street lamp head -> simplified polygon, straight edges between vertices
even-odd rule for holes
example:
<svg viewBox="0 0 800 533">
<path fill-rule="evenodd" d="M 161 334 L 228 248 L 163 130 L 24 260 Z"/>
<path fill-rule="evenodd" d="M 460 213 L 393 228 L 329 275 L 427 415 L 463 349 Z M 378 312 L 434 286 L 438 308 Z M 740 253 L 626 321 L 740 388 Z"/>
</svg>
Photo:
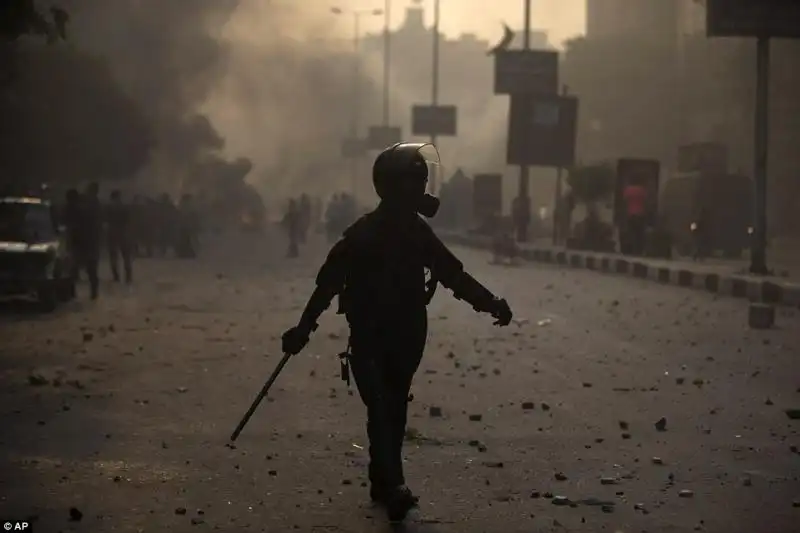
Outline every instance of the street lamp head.
<svg viewBox="0 0 800 533">
<path fill-rule="evenodd" d="M 339 15 L 343 13 L 342 9 L 341 9 L 337 7 L 331 7 L 331 12 L 334 14 Z"/>
</svg>

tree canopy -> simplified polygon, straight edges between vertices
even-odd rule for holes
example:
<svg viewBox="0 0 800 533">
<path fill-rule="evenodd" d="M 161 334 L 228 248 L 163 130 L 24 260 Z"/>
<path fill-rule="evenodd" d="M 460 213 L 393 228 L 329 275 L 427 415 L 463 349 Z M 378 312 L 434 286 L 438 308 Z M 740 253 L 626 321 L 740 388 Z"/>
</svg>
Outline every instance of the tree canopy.
<svg viewBox="0 0 800 533">
<path fill-rule="evenodd" d="M 77 51 L 67 46 L 34 46 L 16 49 L 16 68 L 14 77 L 0 94 L 0 113 L 4 118 L 1 128 L 3 141 L 0 145 L 0 170 L 6 178 L 27 183 L 50 182 L 69 182 L 131 177 L 147 161 L 153 140 L 149 122 L 134 101 L 122 91 L 103 60 Z"/>
<path fill-rule="evenodd" d="M 18 184 L 61 183 L 131 177 L 147 162 L 153 143 L 151 125 L 135 101 L 126 94 L 114 77 L 106 61 L 79 50 L 64 41 L 51 47 L 26 37 L 44 37 L 50 45 L 67 38 L 66 28 L 69 17 L 63 9 L 53 7 L 47 15 L 31 0 L 3 0 L 0 4 L 0 57 L 3 63 L 4 78 L 0 87 L 0 114 L 3 118 L 0 128 L 0 174 L 4 179 Z"/>
</svg>

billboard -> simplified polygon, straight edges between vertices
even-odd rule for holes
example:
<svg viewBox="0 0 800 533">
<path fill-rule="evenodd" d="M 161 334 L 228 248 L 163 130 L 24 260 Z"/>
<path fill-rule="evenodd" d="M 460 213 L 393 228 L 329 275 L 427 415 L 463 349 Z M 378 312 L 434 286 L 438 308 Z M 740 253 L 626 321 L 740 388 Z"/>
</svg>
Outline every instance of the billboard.
<svg viewBox="0 0 800 533">
<path fill-rule="evenodd" d="M 706 14 L 707 34 L 711 37 L 755 37 L 800 38 L 800 1 L 796 0 L 706 0 Z"/>
<path fill-rule="evenodd" d="M 571 167 L 575 161 L 578 100 L 574 96 L 542 95 L 512 95 L 511 99 L 507 151 L 507 163 L 511 165 L 554 167 Z"/>
<path fill-rule="evenodd" d="M 648 192 L 648 215 L 650 225 L 655 224 L 657 216 L 660 174 L 660 164 L 659 160 L 628 158 L 624 158 L 617 161 L 615 186 L 614 219 L 619 224 L 625 220 L 625 214 L 623 195 L 625 187 L 637 182 L 645 187 Z"/>
<path fill-rule="evenodd" d="M 476 174 L 473 179 L 473 213 L 476 220 L 483 220 L 502 214 L 502 174 L 486 173 L 481 174 Z"/>
<path fill-rule="evenodd" d="M 445 106 L 423 105 L 414 105 L 412 109 L 412 134 L 417 135 L 454 136 L 457 134 L 457 110 L 456 106 L 449 105 Z"/>
<path fill-rule="evenodd" d="M 371 126 L 368 131 L 367 144 L 367 149 L 372 150 L 382 150 L 402 141 L 402 131 L 400 127 L 386 126 Z"/>
<path fill-rule="evenodd" d="M 503 50 L 495 53 L 494 74 L 494 94 L 556 94 L 559 90 L 559 55 L 557 51 L 534 50 Z"/>
</svg>

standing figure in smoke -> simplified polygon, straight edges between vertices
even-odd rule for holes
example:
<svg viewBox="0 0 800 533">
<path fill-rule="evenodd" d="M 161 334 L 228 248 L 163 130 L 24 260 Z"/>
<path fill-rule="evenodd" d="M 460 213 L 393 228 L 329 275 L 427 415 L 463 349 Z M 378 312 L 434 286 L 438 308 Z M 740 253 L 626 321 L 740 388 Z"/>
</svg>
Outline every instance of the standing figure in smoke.
<svg viewBox="0 0 800 533">
<path fill-rule="evenodd" d="M 93 301 L 99 297 L 99 281 L 98 272 L 103 222 L 102 207 L 99 198 L 99 185 L 93 181 L 86 188 L 85 192 L 79 200 L 77 222 L 75 233 L 75 273 L 77 278 L 79 270 L 85 270 L 89 281 L 91 298 Z"/>
<path fill-rule="evenodd" d="M 302 215 L 297 200 L 293 199 L 290 200 L 282 221 L 283 227 L 287 235 L 289 242 L 287 253 L 287 257 L 294 258 L 298 257 L 299 253 L 299 242 L 301 239 Z"/>
<path fill-rule="evenodd" d="M 405 484 L 402 461 L 402 451 L 411 383 L 422 357 L 427 338 L 428 322 L 426 308 L 432 294 L 426 288 L 426 269 L 430 271 L 432 279 L 451 290 L 456 298 L 467 301 L 476 311 L 490 313 L 501 326 L 509 325 L 512 317 L 510 307 L 463 270 L 463 265 L 440 240 L 420 215 L 433 218 L 439 206 L 438 198 L 426 193 L 429 176 L 438 170 L 438 152 L 432 144 L 399 143 L 378 155 L 373 167 L 373 182 L 380 201 L 378 207 L 352 224 L 331 250 L 316 279 L 316 287 L 297 325 L 283 334 L 283 350 L 290 354 L 297 354 L 304 348 L 320 317 L 337 295 L 350 327 L 348 359 L 362 400 L 366 405 L 368 418 L 370 495 L 372 500 L 385 506 L 391 522 L 402 521 L 418 501 Z"/>
<path fill-rule="evenodd" d="M 125 280 L 128 284 L 132 282 L 132 232 L 131 207 L 124 204 L 119 190 L 113 190 L 110 196 L 110 201 L 106 211 L 107 233 L 107 245 L 109 256 L 109 262 L 114 282 L 120 282 L 119 259 L 122 258 Z"/>
<path fill-rule="evenodd" d="M 178 223 L 178 240 L 176 248 L 177 255 L 182 258 L 197 258 L 197 237 L 199 229 L 199 221 L 192 195 L 188 194 L 184 194 L 181 199 L 178 211 L 179 222 Z"/>
<path fill-rule="evenodd" d="M 309 196 L 306 194 L 302 194 L 299 199 L 299 203 L 298 205 L 300 217 L 299 238 L 300 242 L 304 244 L 306 243 L 309 229 L 311 224 L 311 202 Z"/>
</svg>

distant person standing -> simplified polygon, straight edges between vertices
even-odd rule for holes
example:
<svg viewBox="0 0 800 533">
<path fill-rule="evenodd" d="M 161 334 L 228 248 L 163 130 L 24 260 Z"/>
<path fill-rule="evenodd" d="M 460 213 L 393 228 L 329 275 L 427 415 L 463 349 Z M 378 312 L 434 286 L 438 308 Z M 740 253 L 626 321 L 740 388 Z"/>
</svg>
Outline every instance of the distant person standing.
<svg viewBox="0 0 800 533">
<path fill-rule="evenodd" d="M 84 270 L 89 280 L 92 301 L 98 298 L 99 292 L 99 283 L 98 272 L 102 227 L 103 222 L 102 209 L 99 197 L 99 187 L 97 183 L 90 183 L 87 187 L 83 196 L 80 200 L 75 235 L 75 256 L 77 271 Z"/>
<path fill-rule="evenodd" d="M 120 282 L 120 278 L 118 266 L 120 257 L 122 258 L 125 280 L 129 285 L 132 281 L 132 224 L 131 207 L 123 203 L 120 191 L 114 189 L 110 196 L 110 202 L 107 208 L 106 216 L 107 228 L 107 242 L 111 272 L 115 282 Z"/>
<path fill-rule="evenodd" d="M 647 225 L 647 215 L 648 191 L 639 178 L 635 178 L 628 184 L 624 188 L 622 192 L 625 209 L 625 219 L 623 231 L 626 235 L 627 247 L 627 253 L 635 255 L 643 255 L 645 247 L 645 240 Z"/>
<path fill-rule="evenodd" d="M 67 244 L 69 248 L 70 253 L 75 254 L 79 242 L 78 235 L 80 228 L 81 206 L 80 204 L 81 200 L 80 193 L 73 187 L 66 191 L 64 207 L 60 217 L 62 222 L 65 227 Z"/>
<path fill-rule="evenodd" d="M 308 232 L 311 225 L 311 219 L 312 213 L 310 197 L 306 194 L 302 194 L 299 199 L 298 207 L 300 216 L 299 238 L 301 243 L 305 243 L 307 240 Z"/>
<path fill-rule="evenodd" d="M 179 222 L 178 225 L 178 242 L 176 247 L 177 255 L 182 258 L 197 258 L 197 237 L 199 230 L 199 221 L 192 195 L 188 194 L 184 194 L 181 199 L 178 209 Z"/>
<path fill-rule="evenodd" d="M 282 223 L 287 235 L 289 242 L 287 253 L 287 258 L 296 258 L 299 254 L 299 249 L 298 245 L 300 238 L 302 219 L 302 215 L 298 203 L 295 199 L 291 199 L 283 218 Z"/>
</svg>

